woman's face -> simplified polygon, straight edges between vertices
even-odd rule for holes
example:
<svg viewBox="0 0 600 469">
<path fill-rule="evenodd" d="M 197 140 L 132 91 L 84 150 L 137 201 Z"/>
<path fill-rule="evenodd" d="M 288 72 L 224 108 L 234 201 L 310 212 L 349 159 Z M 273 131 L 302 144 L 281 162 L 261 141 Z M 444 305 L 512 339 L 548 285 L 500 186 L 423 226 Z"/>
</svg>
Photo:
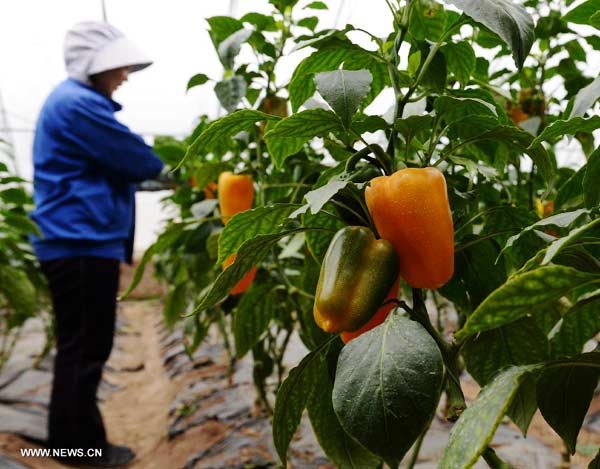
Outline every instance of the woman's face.
<svg viewBox="0 0 600 469">
<path fill-rule="evenodd" d="M 95 89 L 104 95 L 110 98 L 114 92 L 122 83 L 128 79 L 129 67 L 121 67 L 92 75 L 90 78 Z"/>
</svg>

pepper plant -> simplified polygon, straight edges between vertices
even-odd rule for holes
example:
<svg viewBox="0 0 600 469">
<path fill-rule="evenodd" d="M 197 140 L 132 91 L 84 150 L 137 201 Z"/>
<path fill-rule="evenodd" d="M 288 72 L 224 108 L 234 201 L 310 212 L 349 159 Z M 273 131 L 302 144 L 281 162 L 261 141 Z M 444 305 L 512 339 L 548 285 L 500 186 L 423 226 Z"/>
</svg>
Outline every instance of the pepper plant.
<svg viewBox="0 0 600 469">
<path fill-rule="evenodd" d="M 600 354 L 595 337 L 600 331 L 599 202 L 600 151 L 592 133 L 600 128 L 600 118 L 594 114 L 600 93 L 600 80 L 581 71 L 587 50 L 600 50 L 597 37 L 577 29 L 583 24 L 600 29 L 597 2 L 485 0 L 389 0 L 391 33 L 382 38 L 358 27 L 318 30 L 318 20 L 304 16 L 307 10 L 328 8 L 325 2 L 300 3 L 296 0 L 271 0 L 273 16 L 252 13 L 239 20 L 223 17 L 209 19 L 211 37 L 227 72 L 214 88 L 228 114 L 212 122 L 203 122 L 189 140 L 176 143 L 181 158 L 175 174 L 195 174 L 197 189 L 183 188 L 172 196 L 175 201 L 186 190 L 199 202 L 182 208 L 180 220 L 174 221 L 145 256 L 166 255 L 174 288 L 166 302 L 170 319 L 184 314 L 202 333 L 216 316 L 226 337 L 232 330 L 237 357 L 253 351 L 255 378 L 263 404 L 269 410 L 272 390 L 276 395 L 273 422 L 274 443 L 283 464 L 305 408 L 320 445 L 333 463 L 342 468 L 398 467 L 414 445 L 408 466 L 414 466 L 423 439 L 437 411 L 454 423 L 440 468 L 470 468 L 482 456 L 491 467 L 507 467 L 489 445 L 505 415 L 525 434 L 537 409 L 565 443 L 565 457 L 576 452 L 577 437 L 600 377 Z M 225 170 L 252 175 L 256 190 L 254 208 L 237 213 L 222 228 L 216 199 L 203 200 L 202 189 Z M 388 269 L 384 288 L 365 288 L 380 272 L 361 252 L 348 246 L 347 227 L 359 227 L 392 244 L 399 260 L 400 286 L 387 291 L 396 280 L 396 269 Z M 296 330 L 309 352 L 282 383 L 284 350 Z M 578 170 L 560 167 L 557 148 L 574 136 L 584 163 Z M 305 53 L 286 87 L 279 85 L 274 74 L 280 58 L 287 53 Z M 483 389 L 477 399 L 467 407 L 459 379 L 467 371 Z M 379 307 L 368 306 L 369 315 L 332 322 L 342 310 L 345 293 L 348 311 L 374 300 Z M 361 283 L 348 278 L 362 274 L 338 256 L 343 251 L 373 276 Z M 257 56 L 256 63 L 238 65 L 236 57 L 245 41 Z M 254 268 L 258 271 L 250 289 L 237 296 L 229 293 Z M 199 260 L 195 276 L 185 262 L 187 254 Z M 206 75 L 195 75 L 189 85 L 208 83 Z M 387 112 L 372 112 L 390 95 Z M 236 260 L 223 270 L 223 262 L 234 254 Z M 340 293 L 331 288 L 339 277 Z M 431 173 L 431 182 L 416 175 Z"/>
<path fill-rule="evenodd" d="M 48 304 L 46 284 L 40 270 L 27 235 L 39 233 L 38 227 L 28 218 L 28 211 L 34 206 L 31 197 L 25 186 L 26 181 L 13 174 L 9 165 L 12 161 L 10 145 L 0 140 L 0 165 L 0 370 L 5 365 L 18 338 L 21 328 L 27 319 L 41 315 L 46 329 L 46 343 L 34 365 L 49 352 L 53 342 L 53 328 L 51 320 L 47 315 L 43 314 L 47 309 Z"/>
<path fill-rule="evenodd" d="M 173 326 L 184 315 L 185 346 L 191 356 L 206 336 L 211 325 L 216 323 L 233 362 L 251 352 L 254 364 L 254 377 L 260 403 L 265 410 L 272 412 L 266 380 L 273 375 L 277 375 L 270 388 L 277 387 L 284 375 L 283 357 L 295 327 L 295 312 L 301 310 L 312 316 L 312 294 L 304 291 L 300 282 L 293 286 L 288 278 L 289 271 L 300 272 L 307 254 L 302 233 L 299 229 L 292 249 L 284 243 L 274 245 L 268 257 L 248 269 L 257 271 L 253 288 L 243 294 L 235 292 L 239 280 L 227 290 L 235 293 L 206 307 L 197 308 L 201 299 L 231 259 L 236 250 L 218 250 L 220 235 L 232 215 L 231 208 L 249 202 L 233 200 L 224 187 L 217 191 L 216 182 L 229 172 L 252 178 L 258 188 L 253 197 L 256 207 L 268 207 L 262 213 L 268 218 L 255 227 L 259 230 L 286 218 L 325 169 L 320 156 L 312 148 L 288 159 L 289 168 L 275 168 L 267 154 L 264 136 L 268 128 L 267 121 L 277 121 L 288 113 L 288 92 L 278 78 L 279 63 L 299 36 L 313 33 L 319 20 L 310 13 L 324 6 L 317 2 L 297 13 L 290 10 L 286 4 L 273 1 L 271 15 L 250 13 L 239 19 L 223 16 L 208 18 L 209 33 L 224 70 L 221 79 L 211 78 L 200 72 L 189 79 L 188 90 L 200 86 L 212 86 L 227 117 L 242 111 L 255 116 L 265 116 L 265 123 L 253 118 L 240 130 L 231 129 L 227 137 L 207 142 L 204 136 L 213 124 L 203 115 L 192 135 L 182 141 L 169 137 L 156 138 L 154 149 L 172 171 L 172 181 L 178 188 L 164 200 L 168 207 L 177 207 L 164 232 L 143 256 L 129 291 L 135 288 L 147 263 L 153 258 L 157 275 L 168 282 L 169 288 L 165 299 L 164 316 L 167 326 Z M 244 44 L 252 54 L 248 63 L 239 53 Z M 230 230 L 235 232 L 240 221 L 233 217 Z M 310 259 L 313 271 L 318 272 L 318 264 Z M 270 210 L 274 203 L 282 210 Z M 315 326 L 310 333 L 320 335 Z M 255 322 L 248 328 L 247 320 Z M 235 351 L 231 345 L 232 338 L 235 342 Z"/>
</svg>

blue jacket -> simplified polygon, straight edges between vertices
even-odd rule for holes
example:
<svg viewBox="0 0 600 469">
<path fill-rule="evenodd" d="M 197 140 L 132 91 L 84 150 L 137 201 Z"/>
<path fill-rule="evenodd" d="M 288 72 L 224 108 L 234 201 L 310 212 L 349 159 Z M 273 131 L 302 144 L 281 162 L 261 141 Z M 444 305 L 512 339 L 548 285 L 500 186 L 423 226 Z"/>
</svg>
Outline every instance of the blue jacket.
<svg viewBox="0 0 600 469">
<path fill-rule="evenodd" d="M 43 106 L 37 122 L 33 148 L 34 176 L 34 200 L 36 207 L 31 216 L 40 228 L 43 238 L 32 237 L 36 256 L 41 260 L 78 256 L 94 256 L 131 261 L 135 218 L 135 183 L 158 176 L 164 165 L 140 137 L 116 120 L 114 113 L 121 109 L 120 105 L 89 87 L 73 79 L 67 79 L 54 89 Z"/>
</svg>

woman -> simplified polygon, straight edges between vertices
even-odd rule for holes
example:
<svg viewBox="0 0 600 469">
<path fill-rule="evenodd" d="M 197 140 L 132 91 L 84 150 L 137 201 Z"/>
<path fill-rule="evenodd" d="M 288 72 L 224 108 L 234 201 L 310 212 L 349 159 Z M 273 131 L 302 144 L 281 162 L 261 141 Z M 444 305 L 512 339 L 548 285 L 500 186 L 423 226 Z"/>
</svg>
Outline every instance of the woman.
<svg viewBox="0 0 600 469">
<path fill-rule="evenodd" d="M 55 318 L 57 345 L 48 426 L 48 446 L 52 448 L 80 448 L 84 450 L 83 464 L 104 467 L 113 467 L 126 464 L 136 456 L 129 448 L 109 444 L 96 400 L 103 367 L 110 354 L 113 342 L 120 261 L 131 261 L 134 229 L 134 198 L 136 183 L 157 177 L 164 166 L 142 139 L 116 120 L 114 113 L 122 107 L 112 99 L 113 92 L 126 80 L 129 74 L 152 64 L 117 28 L 105 23 L 85 22 L 74 26 L 66 35 L 64 52 L 68 78 L 53 90 L 43 106 L 37 123 L 33 149 L 35 210 L 32 215 L 43 236 L 33 239 L 34 249 L 49 283 Z M 87 457 L 87 449 L 102 449 L 102 457 Z"/>
</svg>

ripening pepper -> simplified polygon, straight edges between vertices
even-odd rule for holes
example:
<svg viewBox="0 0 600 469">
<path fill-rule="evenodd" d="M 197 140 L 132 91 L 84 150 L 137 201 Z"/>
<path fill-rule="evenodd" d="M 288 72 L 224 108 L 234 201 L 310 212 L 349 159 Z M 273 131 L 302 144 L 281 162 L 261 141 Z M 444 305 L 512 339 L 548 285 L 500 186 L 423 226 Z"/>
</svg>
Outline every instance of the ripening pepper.
<svg viewBox="0 0 600 469">
<path fill-rule="evenodd" d="M 224 172 L 219 175 L 218 184 L 218 192 L 219 204 L 223 223 L 227 224 L 233 215 L 252 208 L 254 195 L 254 190 L 252 177 L 248 175 L 236 175 L 230 172 Z"/>
<path fill-rule="evenodd" d="M 526 113 L 522 110 L 520 105 L 516 105 L 518 106 L 513 107 L 508 111 L 508 115 L 517 127 L 521 122 L 522 122 L 529 119 L 530 115 Z"/>
<path fill-rule="evenodd" d="M 385 298 L 384 303 L 390 301 L 390 302 L 381 306 L 366 324 L 356 331 L 352 332 L 342 332 L 340 336 L 342 340 L 345 344 L 372 329 L 383 323 L 394 308 L 397 305 L 389 300 L 397 298 L 399 287 L 399 280 L 398 278 L 390 290 L 387 297 Z"/>
<path fill-rule="evenodd" d="M 368 322 L 382 304 L 398 275 L 398 259 L 393 247 L 388 241 L 375 239 L 371 230 L 365 227 L 349 226 L 338 231 L 330 243 L 322 264 L 317 288 L 313 314 L 317 325 L 326 332 L 333 333 L 344 331 L 356 331 Z"/>
<path fill-rule="evenodd" d="M 218 182 L 218 195 L 222 221 L 226 225 L 233 215 L 252 208 L 254 193 L 253 181 L 250 175 L 235 175 L 230 172 L 224 172 L 219 175 Z M 256 267 L 253 267 L 233 288 L 229 293 L 233 295 L 242 293 L 249 288 L 256 274 Z M 236 258 L 236 254 L 232 254 L 222 263 L 223 271 L 232 264 Z"/>
<path fill-rule="evenodd" d="M 544 218 L 548 217 L 552 215 L 554 211 L 554 201 L 552 200 L 543 201 L 537 197 L 535 201 L 536 208 L 536 212 L 540 218 Z"/>
<path fill-rule="evenodd" d="M 217 183 L 215 182 L 210 182 L 205 188 L 204 186 L 203 192 L 206 200 L 207 199 L 215 199 L 216 197 L 215 193 L 217 189 Z"/>
<path fill-rule="evenodd" d="M 452 277 L 454 269 L 454 237 L 452 216 L 449 204 L 445 179 L 441 172 L 434 168 L 408 168 L 396 172 L 390 176 L 383 176 L 373 179 L 365 191 L 366 204 L 381 238 L 390 241 L 398 254 L 400 275 L 414 288 L 438 289 Z"/>
<path fill-rule="evenodd" d="M 235 295 L 240 294 L 246 291 L 251 285 L 255 277 L 257 269 L 256 267 L 252 267 L 252 269 L 234 286 L 230 292 L 231 295 Z M 234 262 L 236 258 L 236 254 L 234 253 L 227 258 L 222 264 L 223 270 L 229 267 Z"/>
</svg>

